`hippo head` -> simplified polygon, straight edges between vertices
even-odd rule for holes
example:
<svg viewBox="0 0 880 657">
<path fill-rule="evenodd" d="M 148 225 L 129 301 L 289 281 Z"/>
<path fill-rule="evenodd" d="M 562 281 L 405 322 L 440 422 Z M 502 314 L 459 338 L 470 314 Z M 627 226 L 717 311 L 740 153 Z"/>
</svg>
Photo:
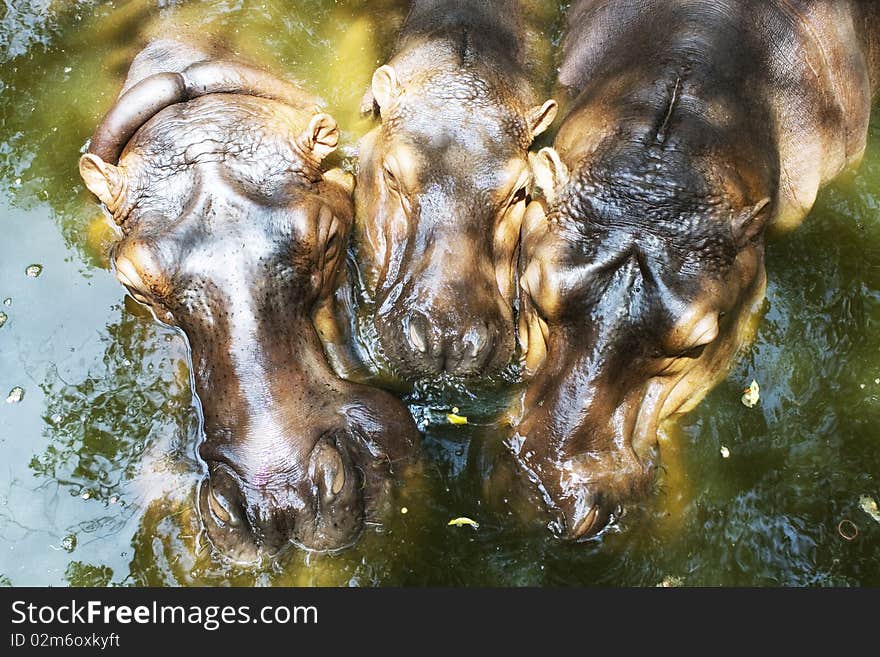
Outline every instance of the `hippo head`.
<svg viewBox="0 0 880 657">
<path fill-rule="evenodd" d="M 210 541 L 228 556 L 245 562 L 274 554 L 290 543 L 319 551 L 349 546 L 382 503 L 395 465 L 410 455 L 418 435 L 404 407 L 387 394 L 338 380 L 327 364 L 312 319 L 313 309 L 337 287 L 352 217 L 350 179 L 320 169 L 321 160 L 337 145 L 337 127 L 332 118 L 308 104 L 293 104 L 298 91 L 276 93 L 281 82 L 268 84 L 264 74 L 233 65 L 202 63 L 177 74 L 158 74 L 147 78 L 121 96 L 79 163 L 86 186 L 104 202 L 125 235 L 112 250 L 116 275 L 138 301 L 150 307 L 159 320 L 180 327 L 191 345 L 195 385 L 203 416 L 205 438 L 199 449 L 209 472 L 198 493 L 200 510 Z M 202 93 L 180 93 L 195 88 Z"/>
<path fill-rule="evenodd" d="M 399 81 L 394 68 L 386 64 L 374 73 L 371 93 L 381 113 L 381 124 L 364 137 L 360 145 L 359 179 L 356 194 L 358 259 L 368 290 L 376 304 L 375 324 L 380 346 L 393 369 L 405 379 L 421 379 L 443 374 L 466 376 L 495 373 L 508 363 L 514 350 L 513 309 L 519 231 L 531 178 L 527 155 L 531 141 L 553 121 L 557 107 L 553 100 L 536 107 L 523 107 L 518 99 L 503 97 L 467 69 L 415 75 L 405 84 Z"/>
<path fill-rule="evenodd" d="M 548 201 L 530 203 L 523 227 L 520 336 L 531 378 L 510 445 L 516 459 L 562 519 L 566 536 L 581 538 L 598 532 L 620 505 L 651 488 L 660 423 L 691 408 L 727 371 L 738 349 L 752 336 L 754 311 L 764 292 L 763 231 L 771 207 L 740 178 L 735 185 L 718 179 L 716 167 L 701 167 L 673 152 L 663 153 L 663 168 L 636 143 L 614 140 L 614 146 L 569 170 L 552 149 L 542 149 L 535 158 L 535 175 Z"/>
</svg>

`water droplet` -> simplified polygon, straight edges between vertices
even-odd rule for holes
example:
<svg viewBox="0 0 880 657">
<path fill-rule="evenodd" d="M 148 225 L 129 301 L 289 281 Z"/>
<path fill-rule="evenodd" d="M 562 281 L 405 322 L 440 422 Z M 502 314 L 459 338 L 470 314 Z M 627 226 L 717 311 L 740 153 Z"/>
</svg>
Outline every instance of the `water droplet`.
<svg viewBox="0 0 880 657">
<path fill-rule="evenodd" d="M 61 542 L 61 546 L 67 553 L 73 552 L 76 547 L 77 543 L 77 538 L 75 534 L 71 534 L 64 537 Z"/>
<path fill-rule="evenodd" d="M 1 329 L 3 325 L 4 326 L 8 319 L 8 315 L 4 312 L 0 312 L 0 327 Z"/>
<path fill-rule="evenodd" d="M 36 278 L 41 274 L 43 269 L 42 265 L 36 264 L 31 264 L 26 268 L 25 272 L 28 277 Z"/>
<path fill-rule="evenodd" d="M 20 386 L 16 386 L 11 390 L 6 399 L 6 402 L 11 404 L 20 402 L 24 397 L 25 390 Z"/>
</svg>

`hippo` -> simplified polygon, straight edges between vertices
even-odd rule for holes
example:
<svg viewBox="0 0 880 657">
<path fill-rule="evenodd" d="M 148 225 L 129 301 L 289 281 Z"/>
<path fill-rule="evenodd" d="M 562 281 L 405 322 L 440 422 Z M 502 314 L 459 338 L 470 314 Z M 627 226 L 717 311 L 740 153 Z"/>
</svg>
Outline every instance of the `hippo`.
<svg viewBox="0 0 880 657">
<path fill-rule="evenodd" d="M 419 435 L 404 405 L 385 392 L 339 379 L 327 362 L 311 314 L 340 284 L 353 214 L 350 179 L 337 170 L 322 171 L 321 162 L 337 146 L 338 126 L 304 90 L 246 64 L 218 59 L 195 47 L 159 38 L 136 56 L 119 99 L 100 124 L 78 166 L 83 181 L 108 209 L 123 235 L 111 251 L 114 274 L 136 300 L 150 307 L 158 320 L 182 330 L 191 348 L 195 392 L 200 403 L 204 435 L 198 451 L 208 468 L 198 494 L 198 509 L 210 543 L 224 556 L 243 563 L 273 557 L 289 544 L 316 551 L 338 550 L 355 542 L 365 524 L 380 519 L 398 478 L 417 451 Z"/>
<path fill-rule="evenodd" d="M 820 188 L 843 170 L 858 163 L 865 149 L 872 102 L 880 80 L 880 4 L 869 0 L 770 0 L 758 3 L 675 0 L 577 0 L 568 10 L 559 79 L 567 112 L 552 146 L 534 155 L 535 179 L 545 196 L 530 203 L 524 220 L 520 278 L 523 298 L 519 334 L 529 376 L 507 445 L 523 481 L 529 480 L 558 519 L 559 533 L 570 539 L 588 539 L 651 489 L 658 460 L 658 430 L 665 421 L 690 411 L 726 375 L 737 354 L 751 340 L 765 292 L 764 242 L 768 229 L 780 234 L 798 225 L 810 210 Z"/>
<path fill-rule="evenodd" d="M 550 80 L 550 72 L 540 70 L 549 60 L 549 43 L 528 8 L 535 0 L 414 0 L 390 60 L 375 71 L 363 108 L 380 116 L 380 123 L 360 140 L 355 235 L 356 260 L 367 296 L 376 306 L 372 324 L 378 339 L 378 355 L 402 381 L 490 377 L 511 362 L 515 347 L 513 311 L 519 234 L 531 180 L 527 154 L 532 141 L 552 123 L 557 110 L 555 100 L 539 101 L 537 80 Z"/>
</svg>

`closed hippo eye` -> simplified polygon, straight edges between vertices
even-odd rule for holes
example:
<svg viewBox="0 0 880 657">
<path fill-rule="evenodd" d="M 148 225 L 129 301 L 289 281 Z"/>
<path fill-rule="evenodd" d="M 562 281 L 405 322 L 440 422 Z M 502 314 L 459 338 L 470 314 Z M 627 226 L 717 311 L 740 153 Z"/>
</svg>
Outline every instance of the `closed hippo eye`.
<svg viewBox="0 0 880 657">
<path fill-rule="evenodd" d="M 512 196 L 510 201 L 510 205 L 513 206 L 526 201 L 528 195 L 528 191 L 526 186 L 522 186 Z"/>
<path fill-rule="evenodd" d="M 668 337 L 666 351 L 671 355 L 677 357 L 695 358 L 702 354 L 704 349 L 718 338 L 720 313 L 714 312 L 703 313 L 701 317 L 697 312 L 687 313 Z"/>
</svg>

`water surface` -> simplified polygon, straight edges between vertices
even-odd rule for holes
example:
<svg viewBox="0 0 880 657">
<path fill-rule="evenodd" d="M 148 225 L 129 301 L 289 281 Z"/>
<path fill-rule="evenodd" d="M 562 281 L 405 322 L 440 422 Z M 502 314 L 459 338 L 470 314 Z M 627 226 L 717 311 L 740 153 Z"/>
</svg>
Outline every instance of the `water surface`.
<svg viewBox="0 0 880 657">
<path fill-rule="evenodd" d="M 344 128 L 341 159 L 350 167 L 356 139 L 370 125 L 356 115 L 360 95 L 391 46 L 399 2 L 354 0 L 176 1 L 10 0 L 0 18 L 0 297 L 8 321 L 0 329 L 0 398 L 19 385 L 25 392 L 20 403 L 0 403 L 0 583 L 18 585 L 322 584 L 327 585 L 659 585 L 880 585 L 880 526 L 858 507 L 861 494 L 880 499 L 880 120 L 875 122 L 866 159 L 859 172 L 825 191 L 802 229 L 768 246 L 769 289 L 758 338 L 722 384 L 662 442 L 664 473 L 653 495 L 597 540 L 577 545 L 558 542 L 538 521 L 527 525 L 481 501 L 481 454 L 502 436 L 490 422 L 504 395 L 479 394 L 440 399 L 422 391 L 407 398 L 426 435 L 428 481 L 405 491 L 399 512 L 382 532 L 369 531 L 356 547 L 334 556 L 292 551 L 276 563 L 256 570 L 232 566 L 210 554 L 194 513 L 194 489 L 203 469 L 196 456 L 199 432 L 183 338 L 158 324 L 128 297 L 109 271 L 105 254 L 115 235 L 94 200 L 82 187 L 75 167 L 81 149 L 119 89 L 129 62 L 147 37 L 174 24 L 176 33 L 210 33 L 227 47 L 315 90 Z M 740 404 L 741 391 L 754 378 L 761 384 L 761 402 L 754 410 Z M 454 402 L 472 424 L 449 427 L 442 419 Z M 842 519 L 855 523 L 859 536 L 848 542 L 837 532 Z M 478 520 L 481 528 L 446 527 L 458 515 Z M 38 277 L 25 275 L 32 263 L 44 266 Z"/>
</svg>

